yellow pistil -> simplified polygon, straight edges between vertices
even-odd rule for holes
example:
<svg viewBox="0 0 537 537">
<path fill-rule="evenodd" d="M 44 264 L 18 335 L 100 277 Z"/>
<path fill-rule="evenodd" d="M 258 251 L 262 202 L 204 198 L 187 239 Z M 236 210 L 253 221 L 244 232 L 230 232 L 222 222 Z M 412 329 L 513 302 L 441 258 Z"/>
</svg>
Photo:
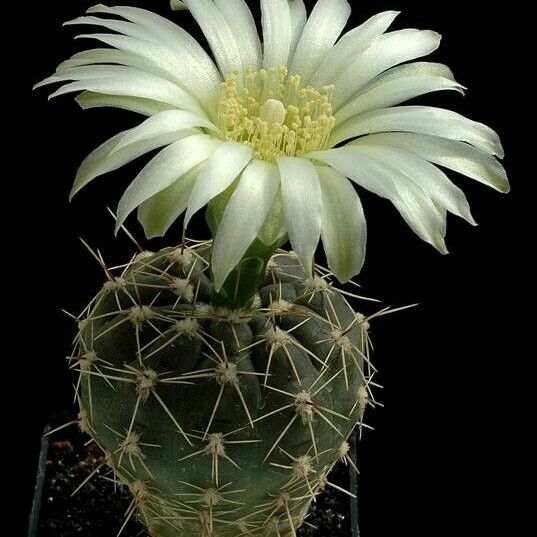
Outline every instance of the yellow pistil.
<svg viewBox="0 0 537 537">
<path fill-rule="evenodd" d="M 260 159 L 271 161 L 283 156 L 299 156 L 324 147 L 335 124 L 331 103 L 334 86 L 325 86 L 320 91 L 308 86 L 302 87 L 301 77 L 297 75 L 289 75 L 286 66 L 276 69 L 249 71 L 245 78 L 244 86 L 239 84 L 238 73 L 231 74 L 222 85 L 222 91 L 218 109 L 219 124 L 227 139 L 245 144 L 253 148 Z"/>
</svg>

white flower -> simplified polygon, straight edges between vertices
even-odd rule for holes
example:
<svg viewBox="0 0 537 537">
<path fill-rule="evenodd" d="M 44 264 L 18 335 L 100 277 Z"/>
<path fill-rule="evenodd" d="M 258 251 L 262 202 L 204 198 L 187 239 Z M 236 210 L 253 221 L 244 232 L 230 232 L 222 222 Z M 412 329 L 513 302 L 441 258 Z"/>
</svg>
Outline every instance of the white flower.
<svg viewBox="0 0 537 537">
<path fill-rule="evenodd" d="M 156 149 L 163 148 L 127 188 L 118 206 L 118 227 L 135 209 L 148 237 L 161 236 L 184 211 L 186 224 L 195 213 L 217 197 L 225 208 L 215 239 L 213 258 L 214 283 L 218 289 L 257 236 L 269 245 L 287 234 L 306 270 L 310 271 L 314 252 L 321 237 L 332 271 L 344 282 L 360 271 L 365 255 L 366 225 L 361 203 L 352 183 L 390 200 L 417 235 L 444 253 L 447 211 L 474 223 L 465 195 L 437 166 L 452 170 L 506 193 L 509 187 L 505 172 L 496 158 L 504 156 L 498 136 L 488 127 L 446 110 L 422 106 L 400 106 L 404 101 L 438 90 L 462 91 L 448 67 L 437 63 L 413 62 L 437 49 L 441 37 L 434 32 L 409 29 L 386 32 L 398 13 L 382 12 L 340 37 L 352 10 L 346 0 L 319 0 L 308 19 L 302 0 L 261 0 L 263 40 L 259 36 L 251 13 L 244 0 L 183 0 L 211 45 L 212 59 L 186 30 L 159 16 L 139 8 L 95 6 L 84 16 L 66 24 L 100 26 L 113 32 L 80 35 L 103 43 L 109 47 L 83 51 L 60 65 L 56 73 L 39 84 L 66 83 L 50 97 L 80 91 L 77 100 L 83 108 L 111 106 L 131 110 L 149 117 L 138 126 L 114 136 L 90 154 L 80 167 L 72 189 L 72 196 L 95 178 Z"/>
</svg>

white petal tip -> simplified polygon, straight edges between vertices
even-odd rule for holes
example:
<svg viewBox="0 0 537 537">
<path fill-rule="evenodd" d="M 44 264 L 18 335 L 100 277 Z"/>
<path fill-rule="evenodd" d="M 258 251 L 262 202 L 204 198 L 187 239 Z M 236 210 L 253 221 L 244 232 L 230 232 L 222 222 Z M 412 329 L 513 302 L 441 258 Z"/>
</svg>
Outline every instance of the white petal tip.
<svg viewBox="0 0 537 537">
<path fill-rule="evenodd" d="M 468 223 L 473 226 L 477 226 L 477 223 L 472 214 L 469 204 L 466 203 L 465 205 L 466 206 L 461 208 L 458 214 L 458 215 Z"/>
<path fill-rule="evenodd" d="M 187 10 L 188 8 L 182 1 L 178 0 L 170 0 L 170 6 L 173 11 Z"/>
<path fill-rule="evenodd" d="M 449 254 L 449 251 L 446 244 L 444 235 L 439 234 L 437 235 L 432 237 L 431 243 L 434 248 L 438 250 L 441 254 L 445 255 Z"/>
<path fill-rule="evenodd" d="M 431 35 L 435 42 L 435 48 L 438 48 L 440 45 L 442 41 L 442 35 L 439 33 L 434 31 L 430 31 Z"/>
<path fill-rule="evenodd" d="M 499 186 L 499 191 L 504 194 L 507 194 L 511 192 L 511 186 L 508 182 Z"/>
<path fill-rule="evenodd" d="M 353 276 L 348 276 L 335 273 L 335 275 L 340 284 L 344 285 L 350 282 Z"/>
<path fill-rule="evenodd" d="M 220 274 L 215 274 L 213 271 L 213 285 L 216 292 L 219 293 L 221 290 L 224 284 L 227 277 L 227 274 L 225 277 L 221 277 L 224 275 Z"/>
<path fill-rule="evenodd" d="M 190 209 L 190 207 L 188 207 L 186 212 L 185 214 L 183 226 L 185 230 L 187 229 L 190 222 L 194 214 Z"/>
<path fill-rule="evenodd" d="M 89 13 L 93 13 L 100 12 L 104 10 L 106 11 L 108 8 L 103 4 L 96 4 L 96 5 L 89 7 L 86 12 Z"/>
<path fill-rule="evenodd" d="M 379 13 L 374 17 L 392 17 L 392 21 L 393 20 L 399 16 L 402 12 L 403 11 L 397 10 L 388 10 Z"/>
<path fill-rule="evenodd" d="M 154 231 L 148 230 L 144 228 L 144 234 L 147 239 L 150 240 L 164 237 L 165 236 L 165 232 L 159 231 Z"/>
<path fill-rule="evenodd" d="M 77 18 L 63 22 L 62 25 L 62 27 L 70 26 L 74 25 L 81 24 L 82 20 L 84 20 L 80 17 L 77 17 Z"/>
</svg>

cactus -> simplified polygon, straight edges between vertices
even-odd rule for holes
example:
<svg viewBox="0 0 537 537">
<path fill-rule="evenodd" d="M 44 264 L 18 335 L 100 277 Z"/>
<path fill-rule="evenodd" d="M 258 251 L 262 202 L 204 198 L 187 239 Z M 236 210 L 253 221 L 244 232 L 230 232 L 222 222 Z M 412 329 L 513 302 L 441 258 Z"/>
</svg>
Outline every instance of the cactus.
<svg viewBox="0 0 537 537">
<path fill-rule="evenodd" d="M 74 355 L 80 375 L 79 391 L 81 425 L 103 449 L 117 478 L 129 487 L 134 499 L 129 515 L 136 511 L 152 537 L 265 535 L 285 537 L 294 535 L 316 494 L 330 484 L 326 476 L 338 460 L 349 461 L 347 439 L 357 424 L 361 424 L 365 408 L 371 402 L 368 383 L 373 372 L 368 357 L 367 319 L 353 311 L 342 294 L 321 274 L 308 279 L 295 255 L 279 250 L 271 260 L 259 291 L 249 307 L 233 311 L 211 306 L 210 281 L 206 275 L 211 244 L 193 246 L 137 256 L 118 277 L 111 276 L 80 319 Z"/>
<path fill-rule="evenodd" d="M 147 238 L 162 237 L 183 213 L 183 237 L 194 214 L 205 207 L 213 242 L 137 256 L 117 277 L 107 270 L 108 281 L 81 318 L 73 359 L 79 372 L 80 424 L 106 452 L 106 459 L 120 481 L 128 485 L 134 498 L 126 520 L 137 512 L 154 537 L 294 536 L 317 492 L 329 485 L 328 472 L 338 459 L 348 460 L 347 439 L 373 401 L 370 391 L 374 370 L 369 362 L 368 319 L 354 311 L 329 281 L 332 275 L 344 284 L 360 273 L 365 259 L 368 226 L 355 185 L 391 201 L 413 232 L 444 254 L 448 212 L 475 225 L 465 193 L 448 179 L 441 166 L 505 193 L 511 188 L 500 159 L 505 155 L 499 137 L 491 128 L 444 109 L 402 103 L 439 90 L 464 91 L 447 66 L 418 60 L 438 49 L 440 34 L 411 29 L 386 32 L 399 13 L 390 10 L 341 35 L 352 11 L 347 0 L 318 0 L 309 16 L 302 0 L 260 0 L 262 36 L 245 0 L 173 0 L 170 6 L 197 20 L 211 50 L 211 55 L 184 29 L 153 13 L 136 7 L 95 5 L 67 25 L 104 27 L 109 33 L 80 34 L 109 46 L 77 53 L 34 87 L 61 84 L 50 97 L 76 92 L 81 108 L 114 107 L 137 112 L 146 118 L 137 126 L 113 136 L 88 155 L 77 172 L 71 197 L 97 178 L 157 149 L 157 153 L 126 189 L 117 206 L 116 233 L 135 210 Z M 321 239 L 330 271 L 319 271 L 313 258 Z M 296 255 L 279 250 L 289 241 Z"/>
</svg>

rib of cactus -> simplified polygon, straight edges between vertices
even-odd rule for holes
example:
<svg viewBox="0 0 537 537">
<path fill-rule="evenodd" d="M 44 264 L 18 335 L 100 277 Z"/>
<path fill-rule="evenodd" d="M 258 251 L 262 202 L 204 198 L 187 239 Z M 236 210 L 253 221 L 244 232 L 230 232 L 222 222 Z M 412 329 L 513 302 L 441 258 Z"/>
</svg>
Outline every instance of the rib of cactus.
<svg viewBox="0 0 537 537">
<path fill-rule="evenodd" d="M 308 280 L 293 254 L 280 252 L 271 259 L 264 284 L 250 309 L 232 311 L 212 307 L 207 269 L 210 244 L 193 248 L 166 249 L 158 253 L 139 256 L 127 266 L 120 277 L 110 278 L 89 306 L 79 326 L 76 349 L 81 375 L 80 393 L 81 425 L 105 451 L 107 460 L 119 480 L 129 486 L 134 498 L 130 515 L 136 512 L 153 537 L 236 537 L 240 535 L 293 536 L 302 522 L 315 495 L 329 484 L 326 476 L 337 460 L 348 459 L 348 438 L 361 419 L 368 401 L 367 323 L 321 275 Z"/>
</svg>

